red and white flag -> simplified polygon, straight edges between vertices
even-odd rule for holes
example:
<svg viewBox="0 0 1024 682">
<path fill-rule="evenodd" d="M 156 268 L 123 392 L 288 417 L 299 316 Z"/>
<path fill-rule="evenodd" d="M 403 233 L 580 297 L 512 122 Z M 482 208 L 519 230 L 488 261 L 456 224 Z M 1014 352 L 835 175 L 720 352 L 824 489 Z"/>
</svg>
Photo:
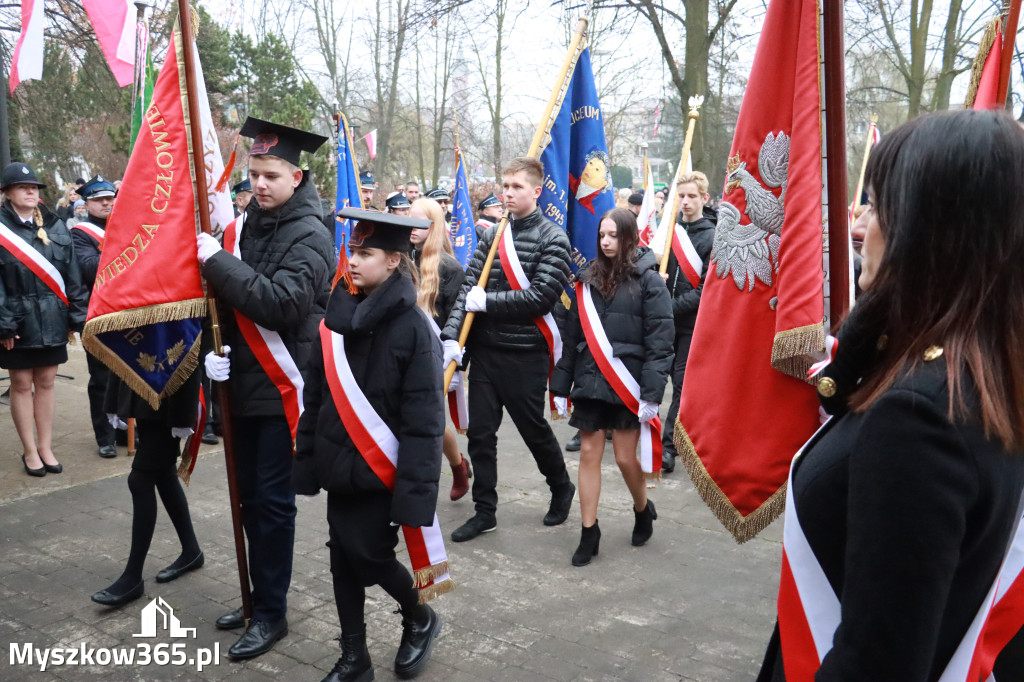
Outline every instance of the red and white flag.
<svg viewBox="0 0 1024 682">
<path fill-rule="evenodd" d="M 639 231 L 639 240 L 641 245 L 648 246 L 658 227 L 657 210 L 654 194 L 654 189 L 653 176 L 650 167 L 648 167 L 644 195 L 640 210 L 637 219 Z"/>
<path fill-rule="evenodd" d="M 135 67 L 136 29 L 136 10 L 130 0 L 83 0 L 83 5 L 92 25 L 105 58 L 119 86 L 124 87 L 133 83 Z"/>
<path fill-rule="evenodd" d="M 792 457 L 818 426 L 818 401 L 806 373 L 813 363 L 825 357 L 822 230 L 823 218 L 822 82 L 818 8 L 815 0 L 770 0 L 737 124 L 727 169 L 726 186 L 687 366 L 675 434 L 676 447 L 702 498 L 739 543 L 752 538 L 783 511 L 788 470 Z"/>
<path fill-rule="evenodd" d="M 44 45 L 43 41 L 45 22 L 43 0 L 22 0 L 21 7 L 21 32 L 12 59 L 10 77 L 10 91 L 13 93 L 19 83 L 30 79 L 41 79 L 43 70 Z"/>
<path fill-rule="evenodd" d="M 374 129 L 364 137 L 368 147 L 369 153 L 371 159 L 376 158 L 377 142 L 378 133 L 377 129 Z"/>
</svg>

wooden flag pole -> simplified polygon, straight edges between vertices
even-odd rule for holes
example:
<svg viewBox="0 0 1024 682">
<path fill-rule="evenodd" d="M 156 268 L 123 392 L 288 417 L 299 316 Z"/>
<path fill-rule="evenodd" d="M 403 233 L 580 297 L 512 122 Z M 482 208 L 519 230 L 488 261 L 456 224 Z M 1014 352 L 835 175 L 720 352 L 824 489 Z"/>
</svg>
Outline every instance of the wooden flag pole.
<svg viewBox="0 0 1024 682">
<path fill-rule="evenodd" d="M 585 36 L 589 22 L 589 15 L 580 18 L 554 87 L 548 99 L 544 113 L 536 131 L 526 156 L 535 158 L 539 153 L 541 144 L 553 125 L 553 113 L 565 94 L 571 74 L 582 48 L 581 44 Z M 479 278 L 478 284 L 481 288 L 486 286 L 499 243 L 508 224 L 511 211 L 507 210 L 498 224 Z M 460 349 L 464 347 L 475 316 L 474 312 L 466 312 L 463 321 L 458 340 Z M 446 393 L 456 370 L 456 364 L 453 360 L 445 369 L 444 382 L 444 389 Z"/>
<path fill-rule="evenodd" d="M 199 103 L 196 86 L 196 71 L 193 52 L 194 39 L 189 0 L 179 0 L 179 19 L 187 93 L 189 122 L 196 196 L 201 230 L 211 235 L 211 229 L 203 144 Z M 252 615 L 252 603 L 242 518 L 242 510 L 239 497 L 230 402 L 230 393 L 226 382 L 215 382 L 217 398 L 223 418 L 221 426 L 224 444 L 229 496 L 243 613 L 247 623 Z M 214 351 L 223 357 L 224 352 L 216 301 L 208 289 L 208 312 L 211 323 Z"/>
<path fill-rule="evenodd" d="M 832 333 L 850 309 L 849 288 L 845 283 L 850 282 L 850 241 L 847 208 L 846 135 L 844 63 L 843 0 L 824 0 L 822 7 L 824 32 L 823 39 L 825 90 L 825 129 L 824 140 L 827 153 L 826 168 L 828 208 L 827 217 L 829 260 L 829 320 Z"/>
<path fill-rule="evenodd" d="M 690 96 L 688 103 L 690 108 L 688 116 L 688 124 L 681 155 L 680 162 L 675 177 L 679 178 L 685 170 L 689 157 L 696 123 L 699 118 L 699 109 L 704 100 L 703 96 Z M 666 232 L 664 248 L 658 272 L 664 276 L 667 272 L 669 259 L 676 221 L 676 215 L 678 211 L 678 193 L 677 186 L 670 187 L 671 199 L 669 204 L 671 221 Z"/>
<path fill-rule="evenodd" d="M 871 113 L 869 121 L 869 127 L 858 180 L 856 187 L 853 204 L 853 210 L 850 214 L 855 214 L 856 210 L 860 205 L 860 199 L 863 193 L 866 168 L 873 145 L 874 137 L 874 132 L 877 126 L 878 114 Z"/>
</svg>

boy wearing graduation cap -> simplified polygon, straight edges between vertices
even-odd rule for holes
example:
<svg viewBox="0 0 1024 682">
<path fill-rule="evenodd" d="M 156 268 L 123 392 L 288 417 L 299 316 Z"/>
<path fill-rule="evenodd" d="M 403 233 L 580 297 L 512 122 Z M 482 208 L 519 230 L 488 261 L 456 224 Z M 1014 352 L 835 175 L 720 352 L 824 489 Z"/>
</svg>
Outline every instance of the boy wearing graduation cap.
<svg viewBox="0 0 1024 682">
<path fill-rule="evenodd" d="M 342 636 L 342 655 L 324 682 L 350 682 L 373 679 L 373 668 L 367 648 L 364 608 L 366 586 L 379 585 L 399 604 L 404 631 L 394 663 L 395 674 L 404 679 L 415 677 L 426 665 L 442 620 L 425 602 L 452 589 L 442 534 L 435 515 L 445 422 L 441 346 L 430 322 L 418 307 L 409 248 L 411 229 L 430 227 L 430 221 L 349 208 L 338 211 L 338 215 L 356 221 L 349 240 L 349 271 L 337 273 L 324 320 L 311 355 L 304 413 L 299 423 L 294 480 L 297 493 L 312 495 L 326 489 L 331 571 Z M 404 535 L 416 581 L 395 555 L 399 525 Z"/>
<path fill-rule="evenodd" d="M 206 355 L 207 376 L 216 381 L 229 380 L 233 413 L 222 416 L 232 420 L 240 495 L 253 591 L 253 614 L 245 632 L 227 653 L 234 660 L 252 658 L 268 651 L 287 632 L 286 597 L 291 579 L 296 508 L 291 484 L 294 435 L 300 413 L 303 378 L 328 296 L 335 258 L 333 242 L 322 226 L 320 200 L 309 176 L 298 167 L 301 151 L 313 152 L 326 141 L 326 137 L 249 117 L 239 133 L 253 139 L 249 160 L 249 178 L 254 195 L 241 217 L 225 229 L 223 249 L 215 238 L 202 232 L 197 236 L 198 259 L 223 311 L 224 356 Z M 216 620 L 220 629 L 233 629 L 245 625 L 240 608 Z"/>
<path fill-rule="evenodd" d="M 76 190 L 84 201 L 87 214 L 84 220 L 77 222 L 70 231 L 75 255 L 85 288 L 90 295 L 96 278 L 107 221 L 113 207 L 116 191 L 112 183 L 97 175 Z M 90 408 L 90 415 L 99 455 L 105 458 L 116 457 L 115 439 L 124 438 L 123 444 L 127 443 L 125 435 L 117 433 L 103 409 L 106 390 L 110 372 L 107 366 L 88 352 L 86 356 L 89 375 L 87 390 Z"/>
<path fill-rule="evenodd" d="M 234 201 L 234 211 L 236 217 L 246 210 L 250 202 L 253 195 L 250 179 L 246 178 L 233 186 L 232 190 Z"/>
</svg>

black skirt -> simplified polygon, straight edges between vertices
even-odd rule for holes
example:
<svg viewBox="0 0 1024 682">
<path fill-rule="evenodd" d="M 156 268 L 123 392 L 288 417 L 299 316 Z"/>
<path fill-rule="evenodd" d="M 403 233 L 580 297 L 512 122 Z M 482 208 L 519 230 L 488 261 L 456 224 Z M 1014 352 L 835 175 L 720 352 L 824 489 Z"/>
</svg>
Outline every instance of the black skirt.
<svg viewBox="0 0 1024 682">
<path fill-rule="evenodd" d="M 32 369 L 62 364 L 68 362 L 68 357 L 66 345 L 35 348 L 14 348 L 7 350 L 0 348 L 0 369 Z"/>
<path fill-rule="evenodd" d="M 573 412 L 568 424 L 583 431 L 618 430 L 640 430 L 640 425 L 637 415 L 620 403 L 614 404 L 601 400 L 581 398 L 573 401 Z"/>
<path fill-rule="evenodd" d="M 328 493 L 327 504 L 327 514 L 333 558 L 337 549 L 364 587 L 376 584 L 379 576 L 389 570 L 396 559 L 395 549 L 398 542 L 398 527 L 390 524 L 392 496 L 389 492 L 379 493 L 365 493 L 352 495 Z"/>
</svg>

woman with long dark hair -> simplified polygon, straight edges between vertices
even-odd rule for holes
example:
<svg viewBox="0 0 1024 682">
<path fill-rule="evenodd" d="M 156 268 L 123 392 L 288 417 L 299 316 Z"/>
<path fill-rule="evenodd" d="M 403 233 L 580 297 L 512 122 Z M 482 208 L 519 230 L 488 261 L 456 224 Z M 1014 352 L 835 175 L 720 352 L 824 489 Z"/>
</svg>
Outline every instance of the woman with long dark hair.
<svg viewBox="0 0 1024 682">
<path fill-rule="evenodd" d="M 653 522 L 657 517 L 654 505 L 647 497 L 645 475 L 636 454 L 643 424 L 656 417 L 672 363 L 674 331 L 672 308 L 667 286 L 659 275 L 657 260 L 649 249 L 640 247 L 635 216 L 627 209 L 612 209 L 603 215 L 599 227 L 597 258 L 589 262 L 579 274 L 582 283 L 565 328 L 562 354 L 549 384 L 560 413 L 567 415 L 567 396 L 571 396 L 574 408 L 569 424 L 581 430 L 579 481 L 582 528 L 580 543 L 572 558 L 573 566 L 587 565 L 599 549 L 600 531 L 596 515 L 601 485 L 601 461 L 605 447 L 605 430 L 611 430 L 615 459 L 633 499 L 635 522 L 631 544 L 643 546 L 653 534 Z M 639 388 L 637 412 L 629 408 L 611 384 L 626 377 L 607 377 L 602 365 L 608 366 L 608 351 Z M 589 342 L 597 326 L 610 344 L 601 363 L 597 361 L 603 350 Z M 591 317 L 581 306 L 591 301 L 596 318 Z"/>
<path fill-rule="evenodd" d="M 0 179 L 3 201 L 0 207 L 0 321 L 0 367 L 9 371 L 11 382 L 11 415 L 23 447 L 22 462 L 27 475 L 39 477 L 64 471 L 51 449 L 56 400 L 54 385 L 58 365 L 68 361 L 67 347 L 72 331 L 82 331 L 87 313 L 88 291 L 84 288 L 68 230 L 62 221 L 40 201 L 39 190 L 44 186 L 25 163 L 12 163 L 3 169 Z"/>
<path fill-rule="evenodd" d="M 1024 614 L 995 592 L 1013 584 L 1013 561 L 1002 566 L 1017 533 L 1024 476 L 1024 155 L 1024 130 L 1004 112 L 959 111 L 923 116 L 892 131 L 874 150 L 866 171 L 869 205 L 859 220 L 865 232 L 860 280 L 864 293 L 839 331 L 838 353 L 817 383 L 823 407 L 833 416 L 793 460 L 787 508 L 778 626 L 769 646 L 759 680 L 985 680 L 992 671 L 991 661 L 1024 620 Z M 1003 657 L 996 667 L 996 679 L 1024 679 L 1022 668 Z M 986 624 L 1003 618 L 1000 635 Z"/>
</svg>

